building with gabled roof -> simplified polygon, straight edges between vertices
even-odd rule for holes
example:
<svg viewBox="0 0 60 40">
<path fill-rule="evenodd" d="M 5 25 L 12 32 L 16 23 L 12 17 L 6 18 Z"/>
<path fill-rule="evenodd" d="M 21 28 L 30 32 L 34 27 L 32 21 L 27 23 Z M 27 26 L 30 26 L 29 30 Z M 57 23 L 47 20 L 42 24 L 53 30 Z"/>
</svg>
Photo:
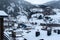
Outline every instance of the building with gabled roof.
<svg viewBox="0 0 60 40">
<path fill-rule="evenodd" d="M 8 17 L 8 13 L 7 15 L 4 11 L 0 10 L 0 40 L 5 40 L 3 39 L 4 33 L 4 24 L 3 26 L 4 20 L 2 20 L 6 17 Z"/>
</svg>

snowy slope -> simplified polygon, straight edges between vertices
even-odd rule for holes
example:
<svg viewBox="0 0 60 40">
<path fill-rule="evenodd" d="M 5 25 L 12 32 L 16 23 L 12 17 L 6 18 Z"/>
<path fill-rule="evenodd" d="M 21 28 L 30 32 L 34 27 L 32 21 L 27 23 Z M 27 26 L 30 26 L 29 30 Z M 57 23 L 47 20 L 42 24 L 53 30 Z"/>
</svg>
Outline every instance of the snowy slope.
<svg viewBox="0 0 60 40">
<path fill-rule="evenodd" d="M 20 34 L 22 30 L 23 33 L 21 34 L 25 36 L 21 37 L 16 37 L 16 40 L 23 40 L 25 38 L 28 40 L 38 40 L 42 39 L 47 40 L 60 40 L 60 33 L 58 36 L 58 34 L 53 32 L 53 30 L 51 36 L 47 36 L 47 31 L 41 30 L 42 26 L 40 26 L 40 23 L 44 23 L 46 22 L 42 19 L 38 19 L 33 17 L 30 19 L 29 20 L 29 22 L 26 16 L 22 15 L 24 16 L 19 16 L 17 17 L 18 19 L 17 18 L 18 22 L 26 22 L 24 23 L 28 26 L 32 26 L 30 27 L 35 28 L 30 30 L 25 30 L 20 28 L 15 30 L 15 32 L 17 32 L 16 36 L 17 35 L 18 36 L 22 35 Z M 56 15 L 50 15 L 49 18 L 50 16 L 53 20 L 52 23 L 60 23 L 59 21 L 60 19 L 60 15 L 59 17 L 60 13 L 59 10 L 55 9 L 54 10 L 56 13 Z M 35 34 L 35 33 L 37 30 L 38 28 L 40 32 L 40 36 L 36 37 Z M 30 25 L 32 24 L 29 24 L 33 22 L 33 23 L 37 22 L 37 25 Z M 56 29 L 60 29 L 60 27 L 56 28 L 58 27 L 54 28 L 53 26 L 52 30 Z M 28 31 L 32 31 L 28 33 L 27 34 Z M 30 23 L 26 23 L 27 21 Z M 35 16 L 37 15 L 32 15 Z M 39 16 L 38 14 L 37 16 Z M 7 32 L 6 31 L 6 33 L 7 33 Z M 9 33 L 8 32 L 8 34 L 9 34 Z"/>
<path fill-rule="evenodd" d="M 38 24 L 32 27 L 36 27 L 35 28 L 33 31 L 31 28 L 30 32 L 31 31 L 30 33 L 25 33 L 25 31 L 23 31 L 24 33 L 23 34 L 24 36 L 20 38 L 20 37 L 15 39 L 19 40 L 23 40 L 23 37 L 27 39 L 28 40 L 38 40 L 42 39 L 47 40 L 59 40 L 60 39 L 60 35 L 59 35 L 56 33 L 55 33 L 52 31 L 52 35 L 51 36 L 47 36 L 47 31 L 44 31 L 40 29 L 43 27 L 38 25 L 41 23 L 45 23 L 42 18 L 41 20 L 40 20 L 36 18 L 32 18 L 28 21 L 31 22 L 35 22 L 33 23 L 37 22 Z M 49 17 L 53 18 L 53 19 L 55 23 L 59 23 L 60 18 L 59 14 L 60 16 L 60 12 L 57 12 L 60 10 L 55 9 L 54 11 L 58 14 L 54 15 L 50 15 Z M 35 32 L 37 31 L 38 28 L 40 32 L 40 36 L 38 37 L 35 36 Z M 54 28 L 53 26 L 52 30 L 53 30 L 56 29 L 60 29 L 60 27 L 56 28 L 58 27 Z M 34 14 L 33 16 L 35 16 Z M 53 21 L 52 20 L 52 22 L 53 22 Z"/>
</svg>

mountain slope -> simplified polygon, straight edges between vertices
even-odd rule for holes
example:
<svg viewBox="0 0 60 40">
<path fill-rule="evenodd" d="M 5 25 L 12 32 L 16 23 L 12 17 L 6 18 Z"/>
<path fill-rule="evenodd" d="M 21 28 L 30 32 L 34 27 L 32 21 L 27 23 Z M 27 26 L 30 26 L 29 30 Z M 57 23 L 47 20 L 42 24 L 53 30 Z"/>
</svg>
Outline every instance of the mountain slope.
<svg viewBox="0 0 60 40">
<path fill-rule="evenodd" d="M 54 8 L 59 8 L 60 10 L 60 1 L 50 1 L 52 2 L 48 2 L 43 5 L 45 5 L 50 6 Z"/>
<path fill-rule="evenodd" d="M 10 12 L 9 11 L 10 15 L 17 16 L 19 14 L 16 12 L 23 11 L 30 12 L 30 10 L 28 9 L 35 7 L 37 6 L 35 6 L 30 3 L 23 0 L 0 0 L 0 10 L 4 10 L 7 14 L 9 10 Z M 8 8 L 8 9 L 7 10 L 7 8 Z M 14 12 L 13 13 L 13 11 L 14 11 Z"/>
</svg>

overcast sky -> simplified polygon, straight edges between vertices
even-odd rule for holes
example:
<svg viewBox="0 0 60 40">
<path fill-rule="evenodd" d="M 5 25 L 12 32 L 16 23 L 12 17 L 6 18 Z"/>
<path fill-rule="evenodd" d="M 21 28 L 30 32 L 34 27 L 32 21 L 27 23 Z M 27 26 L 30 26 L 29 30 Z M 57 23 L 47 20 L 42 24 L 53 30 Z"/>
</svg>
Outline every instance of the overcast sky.
<svg viewBox="0 0 60 40">
<path fill-rule="evenodd" d="M 50 1 L 54 1 L 52 0 L 25 0 L 33 4 L 43 4 Z M 57 0 L 53 0 L 55 1 Z"/>
</svg>

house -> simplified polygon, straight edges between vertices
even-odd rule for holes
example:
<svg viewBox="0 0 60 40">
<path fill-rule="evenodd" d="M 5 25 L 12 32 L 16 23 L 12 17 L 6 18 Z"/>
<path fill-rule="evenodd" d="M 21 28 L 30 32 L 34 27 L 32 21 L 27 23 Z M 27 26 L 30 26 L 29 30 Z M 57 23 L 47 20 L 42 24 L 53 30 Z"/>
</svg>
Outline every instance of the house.
<svg viewBox="0 0 60 40">
<path fill-rule="evenodd" d="M 4 30 L 4 24 L 3 26 L 4 20 L 2 20 L 6 17 L 8 17 L 8 16 L 4 11 L 0 10 L 0 40 L 3 40 L 3 36 Z"/>
</svg>

